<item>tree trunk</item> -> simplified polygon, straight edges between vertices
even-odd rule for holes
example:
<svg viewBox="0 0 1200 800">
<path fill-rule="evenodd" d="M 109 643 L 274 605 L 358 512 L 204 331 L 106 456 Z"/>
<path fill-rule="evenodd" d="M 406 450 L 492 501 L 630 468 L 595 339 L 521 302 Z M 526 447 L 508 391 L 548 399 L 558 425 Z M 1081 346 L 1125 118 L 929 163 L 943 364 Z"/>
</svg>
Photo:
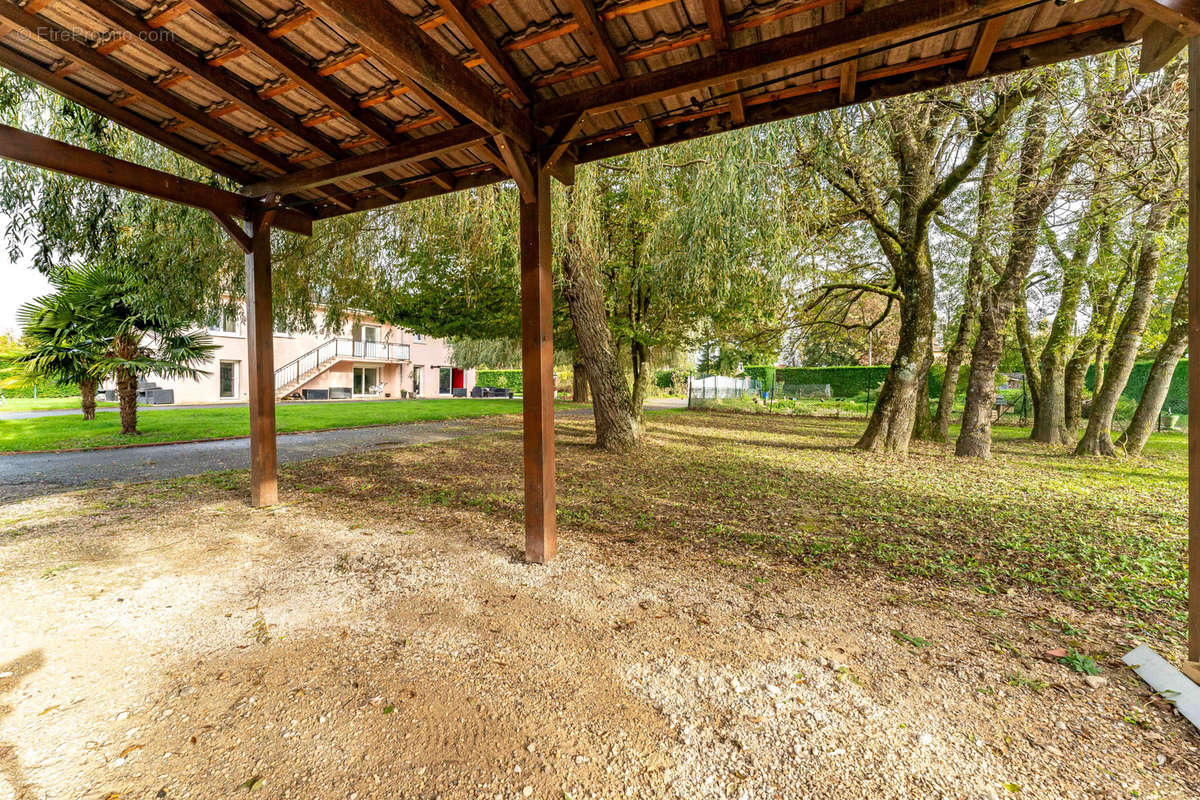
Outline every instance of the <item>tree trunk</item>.
<svg viewBox="0 0 1200 800">
<path fill-rule="evenodd" d="M 1177 364 L 1188 348 L 1188 277 L 1186 273 L 1173 304 L 1170 330 L 1152 365 L 1144 390 L 1129 426 L 1116 442 L 1116 447 L 1122 448 L 1130 455 L 1140 455 L 1155 425 L 1168 393 Z"/>
<path fill-rule="evenodd" d="M 590 401 L 588 379 L 585 365 L 577 361 L 572 365 L 572 402 L 579 403 L 586 403 Z"/>
<path fill-rule="evenodd" d="M 137 393 L 138 377 L 125 368 L 117 371 L 117 388 L 121 425 L 123 435 L 137 435 Z"/>
<path fill-rule="evenodd" d="M 960 434 L 956 442 L 955 455 L 989 459 L 990 453 L 992 415 L 996 396 L 995 371 L 1003 352 L 1004 327 L 1012 306 L 1012 300 L 991 286 L 982 293 L 980 324 L 973 349 L 964 410 Z"/>
<path fill-rule="evenodd" d="M 947 353 L 944 377 L 937 408 L 932 424 L 931 438 L 936 441 L 948 442 L 949 434 L 948 430 L 957 393 L 957 386 L 961 367 L 971 346 L 971 338 L 979 317 L 979 299 L 983 278 L 982 260 L 973 257 L 969 263 L 962 310 L 959 316 L 955 339 Z"/>
<path fill-rule="evenodd" d="M 594 267 L 580 259 L 572 243 L 573 223 L 568 221 L 568 241 L 562 257 L 563 293 L 567 303 L 576 337 L 579 357 L 585 368 L 593 397 L 592 401 L 598 447 L 613 452 L 626 452 L 638 443 L 639 427 L 632 408 L 628 380 L 621 366 L 606 315 L 603 293 Z"/>
<path fill-rule="evenodd" d="M 1038 365 L 1032 361 L 1033 344 L 1031 335 L 1029 331 L 1026 289 L 1022 288 L 1017 294 L 1013 310 L 1013 321 L 1024 372 L 1024 384 L 1035 419 L 1037 415 L 1041 397 L 1042 379 Z M 1021 408 L 1022 415 L 1028 414 L 1030 408 Z"/>
<path fill-rule="evenodd" d="M 866 430 L 857 443 L 858 448 L 872 452 L 901 453 L 906 451 L 914 430 L 919 402 L 924 401 L 928 407 L 928 371 L 932 361 L 932 349 L 934 314 L 934 299 L 932 272 L 925 268 L 914 266 L 906 271 L 900 287 L 904 297 L 900 305 L 900 325 L 898 345 Z"/>
<path fill-rule="evenodd" d="M 1102 384 L 1094 397 L 1085 432 L 1076 449 L 1076 455 L 1116 456 L 1111 434 L 1112 421 L 1119 400 L 1133 368 L 1151 310 L 1160 261 L 1159 234 L 1169 219 L 1173 206 L 1171 200 L 1158 200 L 1151 206 L 1143 233 L 1132 298 L 1119 328 Z"/>
<path fill-rule="evenodd" d="M 1045 444 L 1064 445 L 1072 443 L 1073 437 L 1067 426 L 1066 381 L 1068 354 L 1071 343 L 1071 328 L 1074 322 L 1082 292 L 1082 270 L 1065 275 L 1058 309 L 1039 360 L 1039 371 L 1040 383 L 1031 439 Z"/>
<path fill-rule="evenodd" d="M 81 408 L 84 420 L 94 420 L 96 413 L 96 407 L 97 381 L 93 379 L 80 381 L 79 386 L 81 394 Z"/>
<path fill-rule="evenodd" d="M 979 306 L 984 277 L 984 269 L 988 256 L 987 243 L 993 207 L 993 188 L 999 165 L 999 156 L 1004 137 L 995 137 L 989 144 L 984 170 L 980 181 L 976 220 L 976 229 L 972 240 L 963 297 L 963 305 L 959 318 L 954 341 L 947 353 L 945 374 L 936 412 L 932 425 L 931 439 L 945 443 L 949 438 L 949 426 L 957 393 L 957 385 L 962 365 L 971 348 L 973 334 L 979 318 Z"/>
<path fill-rule="evenodd" d="M 631 349 L 633 373 L 633 386 L 631 404 L 634 415 L 640 428 L 644 421 L 644 406 L 648 390 L 650 374 L 647 347 L 635 340 L 631 344 Z"/>
</svg>

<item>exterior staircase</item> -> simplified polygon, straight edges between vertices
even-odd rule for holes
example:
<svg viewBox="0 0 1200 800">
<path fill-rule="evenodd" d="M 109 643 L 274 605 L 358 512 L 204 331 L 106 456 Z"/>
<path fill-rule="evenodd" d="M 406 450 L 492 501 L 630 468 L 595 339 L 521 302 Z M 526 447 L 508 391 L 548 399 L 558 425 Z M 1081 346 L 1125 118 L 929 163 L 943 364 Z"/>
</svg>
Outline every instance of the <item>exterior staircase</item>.
<svg viewBox="0 0 1200 800">
<path fill-rule="evenodd" d="M 282 400 L 342 360 L 352 359 L 376 362 L 401 362 L 410 360 L 410 346 L 380 342 L 358 341 L 345 337 L 335 337 L 277 369 L 274 374 L 275 400 Z"/>
</svg>

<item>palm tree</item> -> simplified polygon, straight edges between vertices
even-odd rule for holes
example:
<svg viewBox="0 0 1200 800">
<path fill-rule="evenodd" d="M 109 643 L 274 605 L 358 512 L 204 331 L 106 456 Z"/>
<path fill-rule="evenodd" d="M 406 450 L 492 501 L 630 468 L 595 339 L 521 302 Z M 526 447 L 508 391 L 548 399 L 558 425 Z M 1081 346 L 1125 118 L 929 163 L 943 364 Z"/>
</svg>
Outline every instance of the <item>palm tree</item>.
<svg viewBox="0 0 1200 800">
<path fill-rule="evenodd" d="M 152 374 L 164 377 L 194 379 L 206 374 L 198 365 L 208 361 L 216 349 L 207 333 L 195 331 L 192 321 L 179 319 L 138 301 L 136 281 L 109 267 L 87 266 L 64 269 L 57 278 L 52 302 L 58 313 L 50 317 L 49 324 L 61 337 L 57 351 L 47 351 L 44 363 L 47 368 L 75 357 L 86 363 L 85 374 L 96 382 L 112 375 L 116 381 L 123 435 L 137 434 L 137 387 L 140 379 Z M 91 386 L 94 405 L 95 382 Z"/>
<path fill-rule="evenodd" d="M 24 331 L 24 346 L 13 361 L 24 366 L 26 374 L 66 384 L 78 384 L 81 395 L 81 408 L 85 420 L 95 420 L 97 386 L 103 378 L 99 365 L 104 350 L 103 343 L 93 338 L 83 325 L 82 309 L 71 306 L 72 295 L 65 291 L 67 284 L 63 272 L 50 276 L 50 282 L 56 291 L 26 303 L 18 310 L 18 320 Z"/>
</svg>

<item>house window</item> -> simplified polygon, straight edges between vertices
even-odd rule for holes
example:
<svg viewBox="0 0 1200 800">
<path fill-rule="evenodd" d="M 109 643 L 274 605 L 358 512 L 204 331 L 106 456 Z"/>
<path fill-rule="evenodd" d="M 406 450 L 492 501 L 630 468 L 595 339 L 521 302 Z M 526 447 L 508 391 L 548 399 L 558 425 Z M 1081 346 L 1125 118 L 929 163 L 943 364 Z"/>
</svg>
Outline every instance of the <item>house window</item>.
<svg viewBox="0 0 1200 800">
<path fill-rule="evenodd" d="M 423 335 L 418 333 L 413 333 L 413 340 L 416 344 L 424 341 Z"/>
<path fill-rule="evenodd" d="M 221 361 L 219 364 L 219 397 L 225 399 L 232 399 L 237 397 L 239 365 L 238 361 Z"/>
<path fill-rule="evenodd" d="M 209 325 L 209 330 L 215 333 L 227 333 L 236 334 L 238 331 L 238 316 L 235 311 L 226 309 L 220 312 L 211 319 Z"/>
<path fill-rule="evenodd" d="M 353 393 L 357 395 L 363 395 L 371 393 L 372 388 L 379 383 L 379 368 L 375 367 L 355 367 L 353 373 Z"/>
<path fill-rule="evenodd" d="M 439 370 L 439 394 L 450 395 L 452 388 L 453 370 L 449 367 L 441 367 Z"/>
<path fill-rule="evenodd" d="M 423 367 L 419 365 L 413 365 L 413 394 L 417 396 L 421 395 L 422 373 Z"/>
</svg>

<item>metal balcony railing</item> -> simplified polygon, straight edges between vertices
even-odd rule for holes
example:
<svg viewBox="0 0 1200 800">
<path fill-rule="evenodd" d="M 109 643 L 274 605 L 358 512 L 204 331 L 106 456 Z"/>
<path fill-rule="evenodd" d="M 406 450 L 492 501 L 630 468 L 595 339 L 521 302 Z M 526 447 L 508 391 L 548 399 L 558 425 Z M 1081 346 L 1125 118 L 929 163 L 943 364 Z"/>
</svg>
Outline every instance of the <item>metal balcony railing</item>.
<svg viewBox="0 0 1200 800">
<path fill-rule="evenodd" d="M 316 370 L 323 365 L 340 358 L 360 358 L 381 361 L 401 362 L 410 360 L 410 349 L 408 345 L 380 342 L 361 341 L 353 340 L 348 337 L 335 337 L 279 368 L 275 372 L 275 387 L 276 391 L 297 381 L 303 376 Z"/>
</svg>

